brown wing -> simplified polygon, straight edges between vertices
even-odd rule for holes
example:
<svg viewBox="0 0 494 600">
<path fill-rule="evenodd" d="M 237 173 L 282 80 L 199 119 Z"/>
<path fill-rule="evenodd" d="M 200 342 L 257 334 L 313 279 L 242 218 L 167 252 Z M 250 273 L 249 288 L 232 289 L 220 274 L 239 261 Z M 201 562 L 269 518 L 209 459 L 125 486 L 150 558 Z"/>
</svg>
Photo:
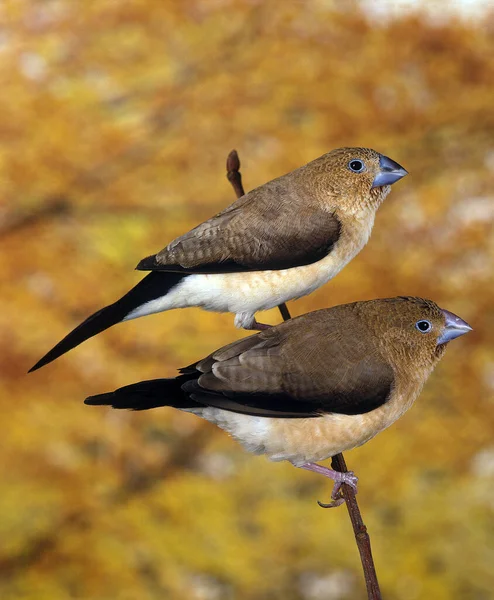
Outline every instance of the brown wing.
<svg viewBox="0 0 494 600">
<path fill-rule="evenodd" d="M 143 259 L 136 268 L 140 270 L 156 270 L 198 273 L 217 273 L 233 271 L 282 269 L 309 264 L 318 261 L 329 253 L 340 236 L 340 224 L 335 215 L 323 209 L 302 186 L 285 177 L 270 182 L 242 197 L 224 211 L 178 238 L 157 254 Z"/>
<path fill-rule="evenodd" d="M 394 376 L 391 366 L 380 355 L 376 338 L 359 321 L 358 315 L 348 305 L 308 314 L 256 335 L 241 340 L 223 348 L 196 364 L 183 370 L 188 374 L 194 369 L 202 373 L 199 378 L 188 381 L 183 387 L 193 400 L 206 405 L 251 415 L 285 417 L 316 417 L 326 413 L 359 414 L 369 412 L 386 402 L 393 388 Z"/>
</svg>

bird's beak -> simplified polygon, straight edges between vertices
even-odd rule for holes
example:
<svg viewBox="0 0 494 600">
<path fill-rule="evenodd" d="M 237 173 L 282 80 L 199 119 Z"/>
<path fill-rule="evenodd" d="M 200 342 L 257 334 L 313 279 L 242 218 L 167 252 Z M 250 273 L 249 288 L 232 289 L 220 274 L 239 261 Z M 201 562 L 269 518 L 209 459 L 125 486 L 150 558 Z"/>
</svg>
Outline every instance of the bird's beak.
<svg viewBox="0 0 494 600">
<path fill-rule="evenodd" d="M 437 340 L 438 345 L 448 342 L 473 330 L 467 323 L 456 315 L 444 309 L 441 310 L 445 318 L 445 328 Z"/>
<path fill-rule="evenodd" d="M 408 172 L 399 164 L 386 156 L 380 155 L 380 170 L 374 179 L 372 186 L 374 188 L 393 184 L 408 174 Z"/>
</svg>

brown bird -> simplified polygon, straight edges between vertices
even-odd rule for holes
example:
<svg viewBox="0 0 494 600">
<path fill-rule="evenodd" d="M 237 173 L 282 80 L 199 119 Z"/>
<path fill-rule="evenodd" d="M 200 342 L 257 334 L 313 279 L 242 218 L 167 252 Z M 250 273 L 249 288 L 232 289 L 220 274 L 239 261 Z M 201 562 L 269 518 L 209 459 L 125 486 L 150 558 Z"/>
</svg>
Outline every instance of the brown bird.
<svg viewBox="0 0 494 600">
<path fill-rule="evenodd" d="M 363 444 L 397 420 L 414 402 L 431 372 L 443 354 L 449 341 L 470 331 L 471 327 L 457 316 L 440 308 L 432 301 L 409 296 L 348 304 L 309 313 L 223 347 L 202 360 L 181 370 L 177 378 L 146 381 L 124 387 L 113 392 L 86 398 L 85 404 L 139 410 L 169 406 L 198 415 L 225 430 L 250 452 L 267 455 L 273 461 L 287 460 L 297 467 L 321 473 L 335 481 L 332 496 L 334 506 L 343 502 L 338 492 L 342 483 L 347 483 L 356 489 L 357 479 L 353 473 L 340 473 L 315 463 Z"/>
<path fill-rule="evenodd" d="M 254 189 L 217 215 L 173 241 L 162 251 L 141 261 L 136 269 L 153 271 L 117 302 L 96 312 L 70 333 L 41 359 L 31 370 L 35 370 L 52 361 L 89 338 L 119 322 L 170 309 L 197 306 L 210 311 L 235 313 L 235 326 L 250 329 L 261 329 L 267 327 L 255 321 L 255 313 L 310 293 L 334 277 L 367 243 L 373 226 L 376 210 L 390 191 L 390 186 L 408 173 L 399 164 L 371 149 L 343 148 L 331 152 L 294 171 Z"/>
</svg>

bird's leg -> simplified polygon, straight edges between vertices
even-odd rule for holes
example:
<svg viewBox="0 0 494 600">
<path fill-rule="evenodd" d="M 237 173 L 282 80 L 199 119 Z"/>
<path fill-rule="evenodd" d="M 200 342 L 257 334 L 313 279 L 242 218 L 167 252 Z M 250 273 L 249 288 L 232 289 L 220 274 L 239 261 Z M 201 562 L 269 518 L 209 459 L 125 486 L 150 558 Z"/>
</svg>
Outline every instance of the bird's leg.
<svg viewBox="0 0 494 600">
<path fill-rule="evenodd" d="M 340 472 L 323 466 L 316 463 L 306 463 L 302 465 L 295 465 L 301 468 L 318 473 L 335 481 L 331 497 L 333 501 L 329 504 L 317 503 L 324 508 L 336 507 L 344 503 L 344 499 L 341 493 L 340 488 L 344 483 L 352 487 L 357 494 L 357 485 L 358 479 L 352 471 L 344 472 Z"/>
</svg>

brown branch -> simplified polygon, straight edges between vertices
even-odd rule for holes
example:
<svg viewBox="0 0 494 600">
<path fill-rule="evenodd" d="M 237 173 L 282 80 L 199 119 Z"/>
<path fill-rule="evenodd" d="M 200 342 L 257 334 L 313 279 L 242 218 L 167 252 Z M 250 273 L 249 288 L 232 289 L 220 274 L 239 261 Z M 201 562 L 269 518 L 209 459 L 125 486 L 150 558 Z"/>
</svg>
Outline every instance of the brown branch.
<svg viewBox="0 0 494 600">
<path fill-rule="evenodd" d="M 381 600 L 381 595 L 371 550 L 370 537 L 364 524 L 356 498 L 354 490 L 348 484 L 343 484 L 342 491 L 353 528 L 357 545 L 360 555 L 369 600 Z M 241 175 L 239 171 L 240 167 L 240 161 L 236 150 L 232 150 L 227 159 L 227 177 L 234 189 L 238 198 L 245 194 L 242 184 Z M 342 452 L 332 457 L 332 468 L 337 471 L 342 472 L 348 472 Z M 291 318 L 290 313 L 285 303 L 278 307 L 284 321 Z"/>
<path fill-rule="evenodd" d="M 278 307 L 282 317 L 284 321 L 291 319 L 291 315 L 285 303 L 282 304 L 278 306 Z"/>
<path fill-rule="evenodd" d="M 361 560 L 369 600 L 381 600 L 382 596 L 380 590 L 371 549 L 370 537 L 361 515 L 354 491 L 349 485 L 345 484 L 342 487 L 342 491 L 353 528 Z M 332 457 L 332 468 L 337 471 L 346 472 L 347 470 L 346 464 L 342 452 Z"/>
<path fill-rule="evenodd" d="M 232 150 L 229 154 L 227 158 L 226 166 L 227 170 L 227 177 L 233 187 L 237 197 L 238 198 L 245 194 L 239 169 L 240 169 L 240 161 L 236 150 Z"/>
</svg>

